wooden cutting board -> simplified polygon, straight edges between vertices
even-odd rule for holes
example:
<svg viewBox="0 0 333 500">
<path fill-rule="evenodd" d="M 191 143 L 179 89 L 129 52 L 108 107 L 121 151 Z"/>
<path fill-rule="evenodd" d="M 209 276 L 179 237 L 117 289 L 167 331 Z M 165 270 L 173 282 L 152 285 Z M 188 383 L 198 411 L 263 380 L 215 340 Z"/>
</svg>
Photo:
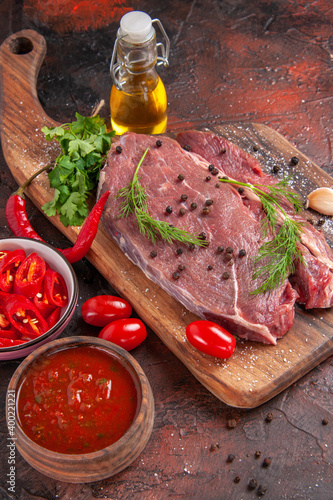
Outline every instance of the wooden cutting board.
<svg viewBox="0 0 333 500">
<path fill-rule="evenodd" d="M 197 318 L 152 282 L 135 266 L 126 257 L 101 227 L 88 255 L 89 260 L 117 291 L 121 296 L 129 300 L 138 314 L 205 387 L 217 397 L 229 405 L 244 408 L 253 408 L 263 403 L 282 391 L 330 355 L 333 351 L 333 310 L 319 310 L 307 311 L 297 306 L 294 326 L 276 346 L 266 346 L 251 342 L 239 341 L 234 355 L 226 362 L 198 353 L 186 340 L 185 333 L 186 325 Z M 44 38 L 34 31 L 24 30 L 9 37 L 1 46 L 0 59 L 2 96 L 1 109 L 1 138 L 4 155 L 9 168 L 19 185 L 45 164 L 55 159 L 58 153 L 57 145 L 46 142 L 41 129 L 44 125 L 53 126 L 57 124 L 46 115 L 38 100 L 36 89 L 37 76 L 46 52 L 46 44 Z M 255 154 L 262 163 L 264 169 L 271 169 L 274 164 L 286 166 L 293 155 L 301 159 L 295 168 L 299 181 L 299 190 L 303 196 L 317 186 L 330 186 L 333 180 L 280 135 L 268 127 L 260 124 L 236 123 L 216 126 L 210 129 L 221 134 L 244 149 L 253 153 L 253 145 L 259 145 L 259 151 Z M 46 174 L 42 174 L 31 184 L 26 193 L 38 208 L 53 197 Z M 80 228 L 65 228 L 55 216 L 51 222 L 74 243 Z M 332 223 L 329 219 L 323 226 L 327 238 L 333 241 Z"/>
</svg>

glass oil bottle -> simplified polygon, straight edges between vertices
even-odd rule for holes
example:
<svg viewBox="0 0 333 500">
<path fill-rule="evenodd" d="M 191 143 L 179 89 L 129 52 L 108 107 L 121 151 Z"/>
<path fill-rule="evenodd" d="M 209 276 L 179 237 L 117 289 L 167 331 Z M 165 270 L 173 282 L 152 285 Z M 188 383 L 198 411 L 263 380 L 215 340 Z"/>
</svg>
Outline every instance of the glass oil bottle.
<svg viewBox="0 0 333 500">
<path fill-rule="evenodd" d="M 167 97 L 164 85 L 156 70 L 156 66 L 161 65 L 168 66 L 169 46 L 169 40 L 162 25 L 158 19 L 152 20 L 148 14 L 138 11 L 132 11 L 122 17 L 114 47 L 110 66 L 110 70 L 113 83 L 110 97 L 111 127 L 118 136 L 128 131 L 149 134 L 159 134 L 165 131 L 167 123 Z M 152 23 L 157 24 L 164 38 L 165 45 L 156 42 L 156 32 Z M 162 56 L 157 55 L 160 47 Z"/>
</svg>

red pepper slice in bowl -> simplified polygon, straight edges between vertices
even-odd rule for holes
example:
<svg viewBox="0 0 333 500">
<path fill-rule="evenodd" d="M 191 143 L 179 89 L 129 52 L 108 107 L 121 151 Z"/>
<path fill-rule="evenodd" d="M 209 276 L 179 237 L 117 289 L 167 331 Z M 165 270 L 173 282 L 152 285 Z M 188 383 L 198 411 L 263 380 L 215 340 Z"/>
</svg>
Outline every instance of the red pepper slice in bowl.
<svg viewBox="0 0 333 500">
<path fill-rule="evenodd" d="M 59 321 L 61 314 L 61 307 L 56 307 L 56 309 L 48 316 L 47 321 L 48 324 L 50 329 Z"/>
<path fill-rule="evenodd" d="M 24 340 L 12 339 L 4 338 L 0 338 L 0 348 L 5 347 L 11 347 L 25 343 L 25 341 Z"/>
<path fill-rule="evenodd" d="M 40 291 L 42 284 L 46 271 L 46 264 L 43 258 L 39 256 L 36 252 L 33 252 L 25 258 L 25 259 L 21 264 L 18 269 L 15 276 L 14 287 L 14 293 L 21 294 L 29 298 L 33 297 Z"/>
<path fill-rule="evenodd" d="M 24 250 L 20 249 L 16 249 L 6 254 L 0 262 L 0 288 L 2 292 L 9 293 L 13 292 L 15 276 L 18 269 L 20 265 L 24 260 L 26 256 Z"/>
<path fill-rule="evenodd" d="M 45 320 L 46 319 L 50 316 L 50 315 L 57 307 L 56 305 L 52 304 L 50 304 L 46 295 L 44 283 L 43 282 L 42 287 L 38 293 L 32 299 L 34 304 L 37 308 Z"/>
<path fill-rule="evenodd" d="M 31 300 L 24 296 L 16 294 L 12 294 L 4 301 L 3 306 L 4 314 L 16 330 L 17 330 L 22 334 L 24 338 L 33 339 L 43 334 L 49 330 L 49 327 L 47 322 L 42 316 L 34 305 Z"/>
<path fill-rule="evenodd" d="M 45 292 L 47 299 L 49 303 L 57 306 L 62 307 L 66 306 L 68 302 L 68 293 L 66 283 L 64 279 L 61 274 L 50 268 L 45 272 L 44 284 Z"/>
</svg>

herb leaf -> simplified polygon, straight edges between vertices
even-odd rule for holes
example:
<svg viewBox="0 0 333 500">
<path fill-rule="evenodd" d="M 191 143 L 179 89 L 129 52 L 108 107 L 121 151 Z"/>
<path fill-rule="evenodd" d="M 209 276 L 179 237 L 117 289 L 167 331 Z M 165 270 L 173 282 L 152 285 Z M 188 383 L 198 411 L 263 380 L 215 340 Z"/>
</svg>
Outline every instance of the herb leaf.
<svg viewBox="0 0 333 500">
<path fill-rule="evenodd" d="M 275 234 L 272 240 L 265 242 L 259 249 L 257 257 L 254 260 L 254 264 L 257 268 L 252 276 L 252 280 L 262 277 L 266 278 L 261 286 L 251 293 L 257 294 L 272 290 L 294 271 L 296 258 L 304 262 L 303 256 L 299 244 L 301 240 L 301 235 L 303 222 L 293 220 L 285 211 L 281 205 L 281 200 L 284 198 L 292 204 L 296 213 L 300 212 L 302 208 L 302 203 L 297 193 L 290 190 L 288 183 L 290 179 L 288 177 L 273 185 L 267 185 L 253 184 L 240 182 L 230 179 L 225 179 L 221 178 L 220 181 L 238 185 L 251 189 L 259 198 L 261 202 L 265 216 L 262 222 L 262 236 L 266 237 L 270 234 Z M 277 233 L 276 227 L 279 219 L 283 221 Z M 261 264 L 262 260 L 266 263 Z M 264 187 L 267 191 L 263 190 Z"/>
<path fill-rule="evenodd" d="M 120 214 L 119 218 L 123 217 L 127 217 L 133 213 L 136 218 L 140 233 L 150 238 L 155 243 L 158 237 L 170 243 L 175 240 L 183 243 L 194 244 L 200 246 L 207 246 L 207 241 L 200 239 L 194 234 L 188 232 L 184 229 L 173 226 L 166 221 L 155 220 L 149 213 L 147 206 L 147 200 L 148 196 L 145 188 L 140 183 L 138 176 L 138 172 L 149 149 L 147 148 L 141 158 L 137 166 L 132 179 L 128 185 L 118 191 L 116 198 L 121 198 L 123 199 L 120 205 Z"/>
<path fill-rule="evenodd" d="M 52 216 L 58 214 L 64 226 L 72 225 L 81 226 L 88 214 L 88 209 L 86 201 L 89 195 L 97 186 L 100 172 L 106 155 L 111 145 L 111 138 L 115 135 L 114 131 L 108 132 L 103 118 L 98 115 L 90 117 L 84 117 L 76 112 L 76 120 L 56 127 L 43 127 L 42 131 L 47 141 L 57 140 L 61 148 L 61 152 L 56 161 L 54 168 L 48 174 L 50 185 L 54 190 L 54 198 L 42 207 L 47 216 Z"/>
</svg>

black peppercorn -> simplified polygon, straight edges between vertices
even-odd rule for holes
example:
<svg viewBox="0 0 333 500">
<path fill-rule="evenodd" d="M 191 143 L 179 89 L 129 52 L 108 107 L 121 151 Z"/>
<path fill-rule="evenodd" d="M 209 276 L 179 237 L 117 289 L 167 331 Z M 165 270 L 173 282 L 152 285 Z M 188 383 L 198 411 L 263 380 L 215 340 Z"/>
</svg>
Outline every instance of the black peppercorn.
<svg viewBox="0 0 333 500">
<path fill-rule="evenodd" d="M 290 164 L 295 166 L 296 165 L 298 164 L 299 160 L 297 157 L 292 157 L 290 161 Z"/>
<path fill-rule="evenodd" d="M 178 280 L 180 277 L 179 273 L 175 272 L 174 272 L 172 276 L 175 280 Z"/>
<path fill-rule="evenodd" d="M 326 418 L 325 417 L 322 421 L 322 425 L 328 425 L 328 419 Z"/>
<path fill-rule="evenodd" d="M 157 256 L 157 253 L 154 249 L 153 251 L 151 251 L 150 255 L 153 259 L 154 258 Z"/>
<path fill-rule="evenodd" d="M 227 247 L 226 250 L 226 252 L 231 254 L 232 252 L 233 254 L 233 248 L 231 247 Z"/>
<path fill-rule="evenodd" d="M 211 177 L 209 176 L 207 176 L 205 180 L 207 181 L 207 182 L 211 180 Z"/>
<path fill-rule="evenodd" d="M 220 183 L 216 183 L 215 186 L 216 188 L 220 188 Z"/>
<path fill-rule="evenodd" d="M 212 270 L 213 268 L 213 266 L 209 265 L 207 267 L 208 270 Z"/>
<path fill-rule="evenodd" d="M 167 206 L 166 209 L 166 213 L 171 214 L 173 210 L 171 206 Z"/>
<path fill-rule="evenodd" d="M 176 253 L 177 255 L 181 255 L 183 252 L 182 248 L 177 248 Z"/>
<path fill-rule="evenodd" d="M 161 140 L 157 140 L 156 142 L 156 146 L 159 147 L 163 146 L 162 145 L 162 141 Z"/>
<path fill-rule="evenodd" d="M 321 226 L 325 223 L 325 219 L 321 218 L 317 221 L 317 226 Z"/>
<path fill-rule="evenodd" d="M 206 240 L 207 236 L 205 232 L 201 232 L 200 234 L 199 232 L 198 238 L 201 240 Z"/>
<path fill-rule="evenodd" d="M 180 216 L 181 215 L 184 215 L 186 212 L 185 208 L 181 208 L 179 211 Z"/>
<path fill-rule="evenodd" d="M 241 249 L 239 252 L 239 256 L 242 257 L 244 257 L 246 254 L 246 250 L 245 249 Z"/>
<path fill-rule="evenodd" d="M 220 254 L 221 253 L 224 251 L 224 247 L 222 246 L 218 246 L 217 250 Z"/>
<path fill-rule="evenodd" d="M 192 204 L 191 202 L 191 209 L 193 210 L 197 208 L 197 203 L 193 202 Z"/>
<path fill-rule="evenodd" d="M 248 484 L 248 488 L 251 490 L 253 490 L 257 487 L 258 483 L 258 481 L 257 480 L 253 478 L 253 479 L 250 480 Z"/>
<path fill-rule="evenodd" d="M 184 145 L 183 148 L 185 151 L 191 151 L 191 147 L 188 145 Z"/>
<path fill-rule="evenodd" d="M 229 454 L 227 458 L 227 462 L 229 463 L 232 463 L 236 457 L 234 456 L 236 455 L 230 454 Z"/>
<path fill-rule="evenodd" d="M 221 179 L 228 180 L 229 180 L 229 177 L 228 176 L 224 176 L 222 177 L 221 178 Z"/>
<path fill-rule="evenodd" d="M 116 148 L 116 152 L 119 154 L 122 153 L 122 147 L 118 145 Z"/>
<path fill-rule="evenodd" d="M 204 207 L 203 209 L 203 213 L 204 215 L 208 215 L 210 211 L 211 210 L 207 207 Z"/>
<path fill-rule="evenodd" d="M 213 204 L 213 200 L 209 199 L 207 199 L 205 203 L 207 207 L 208 206 L 211 206 Z"/>
<path fill-rule="evenodd" d="M 233 258 L 232 254 L 231 253 L 227 253 L 225 254 L 225 258 L 227 261 L 231 261 Z"/>
<path fill-rule="evenodd" d="M 223 149 L 222 148 L 220 152 L 222 153 L 220 154 L 225 154 L 226 153 L 226 149 L 224 148 Z"/>
<path fill-rule="evenodd" d="M 253 151 L 255 151 L 255 152 L 259 150 L 259 149 L 258 145 L 254 145 L 253 147 Z"/>
<path fill-rule="evenodd" d="M 216 168 L 215 167 L 212 171 L 212 175 L 216 176 L 219 172 L 220 171 Z"/>
<path fill-rule="evenodd" d="M 189 250 L 192 251 L 195 249 L 195 245 L 192 243 L 190 243 L 189 246 Z"/>
<path fill-rule="evenodd" d="M 208 167 L 208 169 L 211 173 L 213 171 L 215 167 L 213 166 L 215 165 L 210 164 Z"/>
<path fill-rule="evenodd" d="M 186 194 L 182 194 L 180 198 L 182 202 L 183 201 L 186 201 L 188 197 Z"/>
<path fill-rule="evenodd" d="M 238 191 L 241 195 L 244 191 L 244 187 L 239 187 L 238 190 Z"/>
<path fill-rule="evenodd" d="M 273 419 L 273 415 L 272 413 L 268 413 L 265 420 L 267 421 L 265 422 L 271 422 Z"/>
<path fill-rule="evenodd" d="M 273 168 L 273 173 L 278 173 L 280 171 L 280 167 L 278 165 L 274 165 Z"/>
<path fill-rule="evenodd" d="M 234 483 L 236 483 L 236 484 L 240 482 L 240 477 L 238 476 L 237 475 L 234 479 Z"/>
<path fill-rule="evenodd" d="M 264 466 L 262 467 L 268 467 L 271 463 L 271 459 L 269 458 L 265 458 L 262 465 Z"/>
<path fill-rule="evenodd" d="M 258 450 L 255 452 L 255 456 L 256 458 L 260 458 L 261 454 L 261 452 L 262 451 Z"/>
<path fill-rule="evenodd" d="M 222 274 L 222 278 L 226 280 L 229 279 L 230 275 L 229 272 L 225 271 L 227 272 L 225 272 Z"/>
<path fill-rule="evenodd" d="M 262 496 L 265 495 L 265 494 L 267 490 L 267 488 L 262 485 L 259 485 L 257 492 L 258 496 Z"/>
<path fill-rule="evenodd" d="M 185 266 L 181 264 L 178 265 L 178 270 L 181 271 L 185 270 Z"/>
<path fill-rule="evenodd" d="M 182 174 L 179 174 L 178 176 L 178 180 L 183 181 L 185 178 L 186 177 Z"/>
</svg>

